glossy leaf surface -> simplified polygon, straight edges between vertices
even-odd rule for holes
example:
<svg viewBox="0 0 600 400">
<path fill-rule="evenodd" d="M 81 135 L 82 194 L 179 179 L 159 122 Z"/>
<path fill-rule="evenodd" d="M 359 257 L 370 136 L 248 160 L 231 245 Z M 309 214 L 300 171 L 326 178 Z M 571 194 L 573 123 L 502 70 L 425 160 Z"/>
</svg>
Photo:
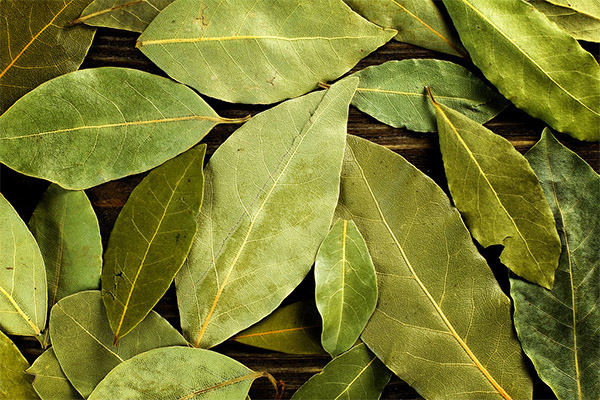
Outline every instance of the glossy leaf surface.
<svg viewBox="0 0 600 400">
<path fill-rule="evenodd" d="M 0 4 L 0 13 L 2 17 L 2 28 L 0 36 L 0 114 L 22 96 L 40 84 L 55 77 L 77 70 L 85 57 L 94 37 L 95 29 L 83 26 L 77 27 L 68 27 L 70 22 L 78 16 L 90 0 L 49 0 L 39 1 L 3 0 Z"/>
<path fill-rule="evenodd" d="M 37 243 L 25 224 L 10 203 L 0 193 L 0 329 L 8 334 L 17 335 L 35 336 L 39 335 L 46 325 L 47 299 L 46 274 L 42 257 Z"/>
<path fill-rule="evenodd" d="M 374 267 L 366 244 L 355 223 L 351 220 L 338 220 L 333 226 L 323 241 L 317 254 L 315 265 L 315 292 L 316 304 L 322 318 L 323 324 L 321 339 L 323 347 L 328 353 L 334 357 L 349 349 L 358 339 L 374 309 L 377 301 L 377 286 Z"/>
<path fill-rule="evenodd" d="M 128 333 L 144 319 L 168 289 L 188 254 L 197 230 L 196 222 L 202 201 L 204 179 L 202 171 L 206 145 L 200 145 L 167 162 L 150 172 L 132 192 L 117 218 L 110 237 L 102 273 L 102 293 L 110 325 L 117 341 Z"/>
<path fill-rule="evenodd" d="M 562 145 L 546 129 L 541 139 L 526 155 L 540 181 L 552 208 L 561 237 L 563 249 L 553 291 L 548 291 L 517 278 L 511 279 L 511 293 L 515 306 L 515 325 L 525 352 L 532 360 L 540 377 L 552 388 L 559 399 L 583 399 L 600 397 L 600 377 L 597 372 L 600 361 L 600 334 L 598 328 L 600 317 L 599 305 L 600 269 L 600 209 L 598 202 L 600 195 L 600 177 L 585 161 Z"/>
<path fill-rule="evenodd" d="M 547 288 L 552 288 L 554 277 L 561 251 L 560 242 L 552 213 L 536 176 L 526 160 L 507 140 L 461 114 L 433 100 L 436 111 L 440 144 L 448 184 L 454 203 L 463 216 L 474 238 L 483 246 L 504 245 L 500 259 L 504 265 L 523 278 Z"/>
<path fill-rule="evenodd" d="M 583 40 L 595 42 L 600 42 L 600 15 L 596 17 L 578 11 L 569 7 L 558 6 L 544 0 L 528 0 L 528 2 L 534 6 L 553 22 L 557 24 L 562 29 L 578 40 Z"/>
<path fill-rule="evenodd" d="M 162 9 L 163 9 L 174 0 L 94 0 L 84 9 L 80 17 L 73 23 L 84 23 L 91 26 L 104 27 L 140 32 L 144 30 Z"/>
<path fill-rule="evenodd" d="M 148 170 L 185 151 L 198 142 L 218 123 L 232 121 L 220 118 L 194 91 L 170 80 L 141 71 L 122 68 L 107 67 L 78 71 L 53 79 L 23 97 L 0 118 L 0 162 L 24 174 L 49 180 L 69 189 L 84 189 L 111 180 Z"/>
<path fill-rule="evenodd" d="M 447 9 L 474 64 L 480 68 L 486 77 L 508 99 L 534 117 L 542 119 L 555 129 L 568 134 L 580 140 L 600 141 L 600 67 L 592 55 L 581 48 L 577 41 L 559 28 L 531 5 L 521 0 L 509 1 L 485 0 L 444 0 Z"/>
<path fill-rule="evenodd" d="M 257 115 L 230 136 L 212 156 L 205 170 L 205 196 L 199 219 L 199 228 L 188 259 L 176 278 L 177 294 L 183 332 L 190 343 L 197 347 L 210 348 L 269 315 L 309 272 L 320 244 L 329 229 L 339 192 L 339 178 L 344 148 L 349 104 L 357 84 L 357 79 L 340 81 L 328 89 L 285 102 Z"/>
<path fill-rule="evenodd" d="M 24 372 L 30 365 L 15 345 L 5 334 L 0 331 L 0 398 L 5 399 L 36 399 L 37 396 L 31 385 L 33 378 Z"/>
<path fill-rule="evenodd" d="M 81 396 L 70 383 L 64 373 L 57 359 L 53 348 L 49 348 L 37 358 L 26 372 L 34 376 L 33 387 L 42 400 L 76 400 L 83 399 Z"/>
<path fill-rule="evenodd" d="M 315 89 L 320 81 L 327 82 L 340 77 L 361 59 L 392 38 L 396 32 L 392 30 L 385 30 L 361 18 L 340 0 L 328 0 L 301 2 L 285 0 L 274 3 L 268 0 L 249 1 L 243 0 L 223 2 L 219 0 L 177 0 L 160 13 L 139 38 L 137 45 L 143 53 L 174 79 L 188 85 L 209 96 L 230 102 L 253 103 L 271 103 L 298 96 Z"/>
<path fill-rule="evenodd" d="M 501 291 L 484 259 L 480 256 L 457 210 L 453 208 L 444 192 L 430 179 L 401 157 L 379 145 L 349 135 L 342 176 L 340 202 L 336 214 L 341 218 L 353 218 L 366 241 L 376 269 L 379 291 L 378 304 L 361 337 L 369 347 L 392 371 L 426 398 L 453 399 L 469 397 L 480 399 L 531 399 L 532 384 L 525 367 L 519 343 L 513 333 L 509 300 Z"/>
<path fill-rule="evenodd" d="M 71 383 L 83 397 L 87 397 L 108 372 L 125 360 L 152 348 L 186 344 L 184 338 L 164 319 L 154 312 L 150 313 L 128 336 L 119 341 L 118 345 L 113 347 L 113 335 L 108 322 L 100 291 L 85 291 L 63 298 L 52 308 L 50 319 L 50 332 L 55 353 L 65 374 Z"/>
</svg>

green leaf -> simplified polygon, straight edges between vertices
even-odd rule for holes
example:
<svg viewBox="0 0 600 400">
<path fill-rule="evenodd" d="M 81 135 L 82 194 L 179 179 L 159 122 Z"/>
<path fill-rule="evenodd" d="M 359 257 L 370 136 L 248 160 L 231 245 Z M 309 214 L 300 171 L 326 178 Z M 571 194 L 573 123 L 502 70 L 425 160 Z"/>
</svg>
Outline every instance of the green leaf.
<svg viewBox="0 0 600 400">
<path fill-rule="evenodd" d="M 300 301 L 278 309 L 256 324 L 234 336 L 232 340 L 248 345 L 265 349 L 291 354 L 323 354 L 320 339 L 321 325 L 314 302 Z"/>
<path fill-rule="evenodd" d="M 12 335 L 39 336 L 46 323 L 47 298 L 46 274 L 42 257 L 37 243 L 25 224 L 14 209 L 0 192 L 0 330 Z"/>
<path fill-rule="evenodd" d="M 398 33 L 394 39 L 432 50 L 463 57 L 468 58 L 468 55 L 462 46 L 452 25 L 442 13 L 434 0 L 343 0 L 354 10 L 369 20 L 383 27 L 396 29 Z"/>
<path fill-rule="evenodd" d="M 78 400 L 83 398 L 81 396 L 70 383 L 64 373 L 57 359 L 52 347 L 40 355 L 35 361 L 29 369 L 27 369 L 27 373 L 34 375 L 33 387 L 42 400 Z"/>
<path fill-rule="evenodd" d="M 600 67 L 592 55 L 581 48 L 577 41 L 548 20 L 545 16 L 523 0 L 506 1 L 488 0 L 444 0 L 447 9 L 473 62 L 505 97 L 534 117 L 542 119 L 551 126 L 580 140 L 600 141 Z"/>
<path fill-rule="evenodd" d="M 569 7 L 558 6 L 544 0 L 526 0 L 537 9 L 543 13 L 553 22 L 576 39 L 596 42 L 600 42 L 600 15 L 597 17 L 591 16 Z"/>
<path fill-rule="evenodd" d="M 600 3 L 596 1 L 584 0 L 546 0 L 552 4 L 568 8 L 575 12 L 589 15 L 596 18 L 600 18 Z"/>
<path fill-rule="evenodd" d="M 157 166 L 190 148 L 198 142 L 218 123 L 237 123 L 246 120 L 231 120 L 219 117 L 193 90 L 167 79 L 141 71 L 122 68 L 106 67 L 78 71 L 53 79 L 23 97 L 0 118 L 0 162 L 24 174 L 49 180 L 69 189 L 85 189 L 107 181 L 142 172 Z"/>
<path fill-rule="evenodd" d="M 434 110 L 427 98 L 424 87 L 431 86 L 440 102 L 461 112 L 478 122 L 484 123 L 497 115 L 506 107 L 507 103 L 497 92 L 491 89 L 464 67 L 450 62 L 430 59 L 411 60 L 391 61 L 379 65 L 366 68 L 352 75 L 360 79 L 352 104 L 364 112 L 384 123 L 396 127 L 402 127 L 419 132 L 433 132 L 437 130 Z"/>
<path fill-rule="evenodd" d="M 33 379 L 24 372 L 29 366 L 29 364 L 15 345 L 5 334 L 0 331 L 0 358 L 1 362 L 0 385 L 0 398 L 5 399 L 34 399 L 38 398 L 31 384 Z"/>
<path fill-rule="evenodd" d="M 385 366 L 364 344 L 360 343 L 348 351 L 336 357 L 325 366 L 322 372 L 313 376 L 295 392 L 292 398 L 297 400 L 306 399 L 329 399 L 333 400 L 342 398 L 349 399 L 379 399 L 384 388 L 390 380 L 391 373 Z"/>
<path fill-rule="evenodd" d="M 500 259 L 504 265 L 520 276 L 551 290 L 561 251 L 560 242 L 552 214 L 537 177 L 524 157 L 505 139 L 459 113 L 437 102 L 432 98 L 437 117 L 440 145 L 449 188 L 454 202 L 464 218 L 474 238 L 483 246 L 504 245 Z"/>
<path fill-rule="evenodd" d="M 77 27 L 69 27 L 70 22 L 79 15 L 90 0 L 46 0 L 42 1 L 2 0 L 0 4 L 0 13 L 3 18 L 0 39 L 0 115 L 19 98 L 40 84 L 50 79 L 78 69 L 86 55 L 94 37 L 95 29 L 83 26 Z"/>
<path fill-rule="evenodd" d="M 426 398 L 526 399 L 532 396 L 532 384 L 526 370 L 519 343 L 514 335 L 510 313 L 510 301 L 502 292 L 484 259 L 479 254 L 458 212 L 441 189 L 430 179 L 400 156 L 381 146 L 349 135 L 342 176 L 340 202 L 336 214 L 341 218 L 353 218 L 366 241 L 376 269 L 379 291 L 378 304 L 361 337 L 367 345 L 392 371 Z"/>
<path fill-rule="evenodd" d="M 322 318 L 323 324 L 321 339 L 323 347 L 328 353 L 334 357 L 349 349 L 356 343 L 375 307 L 377 300 L 377 287 L 375 271 L 367 246 L 355 223 L 351 220 L 338 220 L 324 239 L 317 254 L 315 265 L 315 292 L 316 304 Z"/>
<path fill-rule="evenodd" d="M 204 180 L 202 171 L 206 147 L 204 143 L 184 153 L 150 172 L 133 191 L 120 213 L 113 228 L 105 256 L 105 262 L 102 272 L 102 294 L 111 328 L 115 335 L 115 343 L 139 324 L 148 314 L 168 289 L 188 254 L 197 230 L 197 220 L 202 201 Z"/>
<path fill-rule="evenodd" d="M 545 130 L 541 139 L 526 155 L 541 182 L 555 217 L 561 237 L 563 249 L 553 291 L 548 291 L 517 278 L 511 278 L 511 292 L 515 307 L 515 325 L 525 352 L 531 359 L 539 375 L 553 390 L 559 399 L 600 399 L 600 376 L 597 371 L 600 360 L 600 336 L 598 325 L 600 318 L 598 289 L 600 285 L 600 207 L 598 203 L 600 196 L 600 176 L 584 161 L 557 141 L 549 130 Z"/>
<path fill-rule="evenodd" d="M 176 279 L 178 302 L 184 336 L 196 347 L 210 348 L 257 322 L 273 311 L 302 280 L 312 267 L 319 245 L 329 229 L 338 196 L 341 165 L 344 151 L 349 104 L 358 83 L 358 79 L 342 80 L 326 91 L 317 92 L 285 102 L 257 115 L 230 136 L 212 156 L 205 170 L 205 197 L 199 220 L 199 228 L 188 259 Z"/>
<path fill-rule="evenodd" d="M 298 3 L 294 0 L 281 1 L 276 4 L 269 0 L 248 1 L 242 0 L 224 2 L 219 0 L 177 0 L 161 12 L 139 38 L 137 45 L 144 54 L 174 79 L 188 85 L 209 96 L 230 102 L 253 103 L 271 103 L 298 96 L 315 89 L 320 81 L 326 82 L 336 79 L 352 68 L 358 61 L 391 39 L 396 32 L 373 25 L 356 14 L 340 0 L 323 0 Z"/>
<path fill-rule="evenodd" d="M 104 27 L 140 32 L 144 30 L 162 9 L 163 9 L 174 0 L 93 0 L 83 11 L 80 17 L 73 21 L 73 24 L 84 23 L 91 26 Z"/>
<path fill-rule="evenodd" d="M 54 351 L 65 374 L 71 383 L 83 397 L 87 397 L 108 372 L 124 361 L 138 354 L 153 348 L 186 344 L 184 338 L 164 319 L 154 312 L 150 313 L 128 336 L 119 341 L 118 345 L 113 346 L 113 334 L 108 322 L 100 291 L 85 291 L 63 298 L 53 307 L 50 316 L 50 330 Z"/>
</svg>

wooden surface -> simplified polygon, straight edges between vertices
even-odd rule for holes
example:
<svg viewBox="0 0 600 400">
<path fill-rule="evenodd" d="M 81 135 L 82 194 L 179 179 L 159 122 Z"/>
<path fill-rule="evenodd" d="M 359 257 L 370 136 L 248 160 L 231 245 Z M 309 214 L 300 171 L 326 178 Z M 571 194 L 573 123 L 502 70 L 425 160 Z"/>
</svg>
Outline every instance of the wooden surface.
<svg viewBox="0 0 600 400">
<path fill-rule="evenodd" d="M 431 177 L 447 191 L 436 134 L 422 134 L 387 126 L 351 107 L 348 128 L 349 133 L 363 137 L 394 150 Z M 231 342 L 227 342 L 215 348 L 254 369 L 268 371 L 277 379 L 285 382 L 284 398 L 289 398 L 296 389 L 328 362 L 329 356 L 301 356 L 270 352 Z M 135 68 L 161 75 L 165 75 L 135 48 L 137 34 L 100 28 L 82 68 L 113 66 Z M 142 179 L 143 174 L 126 178 L 89 189 L 87 193 L 99 218 L 104 246 L 120 209 L 137 183 Z M 495 119 L 486 124 L 488 128 L 506 138 L 521 152 L 527 151 L 539 138 L 545 124 L 511 106 Z M 48 184 L 45 182 L 22 176 L 2 166 L 0 172 L 0 189 L 25 220 L 29 218 L 35 206 Z M 387 61 L 411 58 L 441 58 L 460 63 L 481 76 L 476 69 L 464 60 L 392 41 L 359 63 L 355 70 Z M 600 171 L 600 146 L 596 143 L 591 144 L 577 141 L 565 135 L 558 135 L 559 139 L 588 162 L 596 171 Z M 222 117 L 241 117 L 249 114 L 253 115 L 270 107 L 233 104 L 205 98 Z M 381 398 L 392 399 L 407 399 L 420 398 L 417 393 L 394 376 Z M 207 159 L 224 140 L 238 127 L 225 124 L 215 127 L 203 141 L 208 145 Z M 172 287 L 155 309 L 179 329 L 179 324 L 174 291 Z M 12 337 L 30 362 L 42 353 L 36 339 Z M 505 268 L 498 264 L 498 249 L 485 249 L 484 253 L 503 288 L 507 287 Z M 270 399 L 275 395 L 272 386 L 265 378 L 254 383 L 250 393 L 252 399 Z M 313 283 L 309 276 L 285 303 L 313 296 Z M 553 398 L 552 392 L 538 379 L 535 384 L 534 398 Z M 586 48 L 598 57 L 598 46 L 586 44 Z"/>
</svg>

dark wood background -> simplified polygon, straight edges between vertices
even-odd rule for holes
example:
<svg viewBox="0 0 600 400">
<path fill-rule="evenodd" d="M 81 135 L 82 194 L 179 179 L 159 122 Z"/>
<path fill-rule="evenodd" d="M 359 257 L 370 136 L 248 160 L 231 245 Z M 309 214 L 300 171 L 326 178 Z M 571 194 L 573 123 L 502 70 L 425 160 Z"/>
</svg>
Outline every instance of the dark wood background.
<svg viewBox="0 0 600 400">
<path fill-rule="evenodd" d="M 396 129 L 383 124 L 351 107 L 347 131 L 385 146 L 400 154 L 431 177 L 447 191 L 446 183 L 436 134 L 415 133 L 404 129 Z M 214 348 L 253 369 L 266 371 L 285 383 L 284 398 L 289 398 L 298 387 L 314 374 L 319 372 L 329 360 L 328 356 L 301 356 L 270 352 L 231 342 L 227 342 Z M 166 76 L 134 47 L 138 34 L 108 29 L 99 29 L 88 54 L 81 68 L 112 66 L 134 68 Z M 132 190 L 144 178 L 142 174 L 107 183 L 86 191 L 98 216 L 105 246 L 118 213 Z M 544 123 L 511 106 L 485 126 L 507 139 L 521 152 L 525 152 L 539 139 Z M 49 183 L 20 175 L 2 166 L 0 170 L 0 189 L 7 199 L 13 204 L 24 220 L 28 220 L 37 202 Z M 481 76 L 477 69 L 466 60 L 429 51 L 406 44 L 392 41 L 358 63 L 354 71 L 387 61 L 411 58 L 441 58 L 459 63 Z M 580 142 L 566 135 L 558 134 L 558 139 L 586 160 L 596 171 L 600 171 L 600 144 Z M 253 115 L 270 107 L 224 103 L 215 99 L 205 98 L 222 117 L 241 117 L 249 114 Z M 382 399 L 415 399 L 420 397 L 416 392 L 395 376 L 384 391 Z M 215 150 L 238 126 L 223 124 L 215 127 L 203 141 L 208 144 L 207 159 Z M 155 309 L 179 329 L 179 322 L 173 286 Z M 37 341 L 31 338 L 12 337 L 30 363 L 42 352 Z M 503 288 L 507 287 L 506 270 L 498 262 L 499 249 L 482 249 Z M 255 382 L 250 392 L 251 399 L 272 399 L 275 393 L 269 382 L 265 378 Z M 284 303 L 313 296 L 313 283 L 310 275 Z M 555 398 L 547 386 L 536 378 L 534 393 L 536 399 Z M 583 45 L 598 58 L 599 46 L 590 44 Z"/>
</svg>

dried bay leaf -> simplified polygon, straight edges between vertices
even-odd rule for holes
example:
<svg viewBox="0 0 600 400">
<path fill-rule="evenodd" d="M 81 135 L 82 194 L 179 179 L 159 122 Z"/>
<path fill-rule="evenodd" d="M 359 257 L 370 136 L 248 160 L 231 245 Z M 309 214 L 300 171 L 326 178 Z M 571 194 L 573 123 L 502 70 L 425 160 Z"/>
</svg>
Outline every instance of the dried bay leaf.
<svg viewBox="0 0 600 400">
<path fill-rule="evenodd" d="M 69 382 L 62 369 L 54 352 L 54 348 L 50 348 L 39 356 L 26 372 L 34 376 L 33 387 L 42 400 L 78 400 L 83 398 Z"/>
<path fill-rule="evenodd" d="M 69 189 L 84 189 L 111 180 L 148 170 L 185 151 L 197 143 L 218 123 L 238 123 L 246 120 L 220 118 L 193 90 L 170 80 L 141 71 L 123 68 L 105 67 L 77 71 L 49 81 L 26 95 L 0 117 L 0 162 L 23 174 L 49 180 Z"/>
<path fill-rule="evenodd" d="M 449 188 L 455 205 L 461 212 L 472 235 L 483 246 L 504 245 L 500 258 L 501 262 L 518 275 L 551 290 L 561 251 L 560 243 L 553 216 L 538 180 L 526 159 L 505 139 L 458 112 L 437 102 L 432 98 L 437 117 L 440 145 Z"/>
<path fill-rule="evenodd" d="M 446 7 L 473 62 L 507 99 L 533 116 L 543 120 L 555 129 L 568 134 L 580 140 L 596 141 L 600 139 L 600 67 L 592 55 L 581 48 L 578 42 L 551 22 L 531 5 L 522 0 L 508 1 L 486 0 L 443 0 Z"/>
<path fill-rule="evenodd" d="M 315 89 L 320 81 L 332 81 L 345 73 L 360 60 L 392 38 L 397 31 L 381 28 L 363 19 L 340 0 L 327 0 L 303 2 L 285 0 L 274 3 L 268 0 L 250 2 L 243 0 L 223 2 L 219 0 L 177 0 L 161 12 L 139 38 L 137 45 L 144 54 L 174 79 L 188 85 L 209 96 L 230 102 L 253 103 L 271 103 L 298 96 Z"/>
<path fill-rule="evenodd" d="M 323 347 L 334 358 L 352 347 L 356 343 L 375 307 L 377 300 L 377 286 L 374 267 L 366 244 L 355 223 L 351 220 L 338 220 L 324 239 L 317 254 L 315 265 L 315 292 L 316 304 L 322 318 L 323 324 L 321 339 Z"/>
<path fill-rule="evenodd" d="M 586 14 L 596 18 L 600 18 L 600 2 L 592 0 L 546 0 L 552 4 L 568 8 L 578 13 Z"/>
<path fill-rule="evenodd" d="M 526 0 L 544 14 L 553 22 L 576 39 L 596 42 L 600 42 L 600 15 L 596 17 L 580 12 L 569 7 L 555 5 L 544 0 Z"/>
<path fill-rule="evenodd" d="M 339 191 L 340 172 L 344 149 L 349 104 L 358 82 L 357 78 L 338 82 L 329 89 L 287 101 L 257 115 L 230 136 L 216 151 L 205 168 L 205 196 L 199 219 L 198 232 L 187 260 L 175 280 L 183 334 L 196 347 L 208 348 L 220 343 L 270 314 L 301 281 L 310 270 L 320 243 L 329 230 Z"/>
<path fill-rule="evenodd" d="M 197 229 L 196 221 L 202 201 L 204 180 L 202 168 L 207 145 L 202 144 L 182 154 L 151 171 L 133 191 L 121 211 L 111 232 L 102 273 L 102 294 L 111 328 L 115 335 L 115 342 L 128 333 L 144 319 L 168 289 L 187 256 Z"/>
<path fill-rule="evenodd" d="M 39 336 L 46 323 L 47 303 L 47 294 L 46 273 L 43 259 L 36 241 L 27 227 L 15 210 L 0 192 L 0 330 L 12 335 Z"/>
<path fill-rule="evenodd" d="M 484 259 L 480 256 L 458 212 L 441 189 L 430 179 L 400 156 L 381 146 L 349 135 L 342 176 L 340 202 L 335 214 L 341 218 L 353 218 L 366 241 L 376 269 L 379 292 L 378 304 L 361 337 L 367 345 L 392 371 L 426 398 L 505 398 L 526 399 L 532 396 L 532 384 L 525 367 L 519 343 L 513 333 L 509 300 L 501 291 Z"/>
<path fill-rule="evenodd" d="M 598 323 L 600 319 L 598 292 L 600 285 L 600 210 L 598 203 L 600 196 L 600 177 L 586 162 L 558 142 L 549 130 L 545 130 L 540 141 L 525 155 L 539 178 L 555 217 L 561 237 L 563 249 L 553 290 L 549 291 L 515 277 L 511 279 L 511 292 L 515 307 L 515 326 L 525 352 L 532 360 L 540 377 L 551 387 L 559 399 L 591 399 L 600 397 L 600 377 L 598 373 L 600 338 Z"/>
<path fill-rule="evenodd" d="M 65 374 L 71 383 L 83 397 L 87 397 L 108 372 L 124 361 L 138 354 L 154 348 L 186 344 L 185 339 L 164 319 L 153 311 L 126 337 L 113 347 L 113 334 L 109 325 L 100 291 L 85 291 L 63 298 L 52 308 L 49 326 L 55 353 Z"/>
<path fill-rule="evenodd" d="M 0 331 L 0 398 L 5 399 L 34 399 L 38 398 L 31 384 L 33 380 L 31 376 L 27 375 L 25 371 L 30 365 L 15 345 L 5 334 Z"/>
<path fill-rule="evenodd" d="M 80 17 L 73 21 L 73 24 L 84 23 L 91 26 L 104 27 L 127 30 L 137 32 L 142 32 L 158 14 L 158 13 L 174 0 L 93 0 L 83 11 Z"/>
</svg>

